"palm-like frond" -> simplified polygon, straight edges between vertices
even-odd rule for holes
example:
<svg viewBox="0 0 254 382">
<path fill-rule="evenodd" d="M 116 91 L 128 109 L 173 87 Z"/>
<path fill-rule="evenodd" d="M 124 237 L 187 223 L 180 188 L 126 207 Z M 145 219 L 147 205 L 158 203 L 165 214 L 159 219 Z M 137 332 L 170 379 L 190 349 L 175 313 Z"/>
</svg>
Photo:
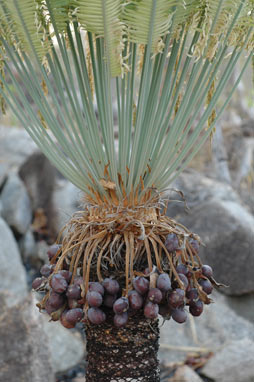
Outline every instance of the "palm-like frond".
<svg viewBox="0 0 254 382">
<path fill-rule="evenodd" d="M 121 7 L 121 0 L 96 0 L 91 2 L 90 0 L 77 0 L 77 17 L 82 26 L 88 31 L 93 33 L 97 36 L 104 36 L 106 47 L 106 52 L 111 73 L 114 76 L 121 74 L 121 59 L 122 41 L 123 27 L 120 21 Z"/>
<path fill-rule="evenodd" d="M 40 61 L 42 60 L 49 48 L 46 31 L 41 21 L 43 18 L 43 11 L 41 5 L 41 0 L 22 0 L 22 2 L 15 0 L 2 0 L 0 5 L 1 9 L 0 18 L 2 26 L 8 25 L 6 36 L 12 39 L 12 42 L 18 45 L 19 49 L 23 49 L 31 54 L 36 55 Z"/>
<path fill-rule="evenodd" d="M 48 20 L 50 23 L 55 25 L 55 27 L 59 33 L 65 33 L 66 31 L 67 25 L 70 20 L 72 17 L 72 15 L 75 15 L 75 11 L 77 6 L 77 1 L 75 0 L 47 0 L 45 6 L 45 11 L 48 16 Z M 50 11 L 47 9 L 50 8 Z"/>
<path fill-rule="evenodd" d="M 125 5 L 123 13 L 123 19 L 127 26 L 127 31 L 130 41 L 137 43 L 147 44 L 150 38 L 153 52 L 155 50 L 160 39 L 168 31 L 172 14 L 175 7 L 179 2 L 175 0 L 134 0 L 136 1 L 131 1 Z"/>
</svg>

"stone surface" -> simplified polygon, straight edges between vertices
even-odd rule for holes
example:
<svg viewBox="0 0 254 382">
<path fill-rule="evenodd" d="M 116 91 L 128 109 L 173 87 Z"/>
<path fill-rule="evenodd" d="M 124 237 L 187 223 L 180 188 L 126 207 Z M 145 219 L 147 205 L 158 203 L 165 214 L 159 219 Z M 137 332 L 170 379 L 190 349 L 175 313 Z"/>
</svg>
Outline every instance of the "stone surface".
<svg viewBox="0 0 254 382">
<path fill-rule="evenodd" d="M 202 370 L 202 374 L 218 382 L 254 382 L 254 367 L 253 363 L 254 351 L 254 342 L 246 338 L 238 341 L 233 341 L 225 346 L 220 350 L 211 358 L 208 361 Z"/>
<path fill-rule="evenodd" d="M 36 150 L 36 145 L 25 130 L 22 128 L 0 126 L 0 162 L 7 166 L 9 170 L 12 169 L 17 169 L 23 162 L 32 152 Z"/>
<path fill-rule="evenodd" d="M 177 369 L 172 380 L 172 382 L 203 382 L 202 380 L 197 373 L 188 366 L 184 365 L 177 368 Z"/>
<path fill-rule="evenodd" d="M 227 296 L 227 302 L 230 308 L 231 308 L 239 315 L 247 319 L 254 324 L 254 293 L 250 293 L 242 296 Z"/>
<path fill-rule="evenodd" d="M 26 273 L 21 261 L 21 259 L 18 247 L 14 237 L 10 229 L 7 225 L 5 221 L 0 217 L 0 265 L 1 263 L 0 272 L 0 291 L 8 291 L 13 294 L 13 298 L 11 300 L 12 304 L 16 303 L 23 300 L 27 294 L 27 290 Z"/>
<path fill-rule="evenodd" d="M 170 188 L 174 189 L 179 190 L 183 193 L 186 200 L 187 204 L 190 209 L 189 214 L 194 207 L 198 207 L 201 203 L 205 203 L 216 197 L 216 198 L 220 200 L 240 202 L 238 194 L 233 189 L 230 185 L 223 183 L 207 177 L 191 169 L 185 171 L 177 178 Z M 180 215 L 180 218 L 188 214 L 188 211 L 185 211 L 183 200 L 178 193 L 172 191 L 168 191 L 167 197 L 170 201 L 168 205 L 167 215 L 173 217 Z"/>
<path fill-rule="evenodd" d="M 59 179 L 57 183 L 53 198 L 54 202 L 53 202 L 57 214 L 57 218 L 56 225 L 58 232 L 62 229 L 65 224 L 69 221 L 75 211 L 76 212 L 78 210 L 80 205 L 81 205 L 82 193 L 78 188 L 68 181 L 64 179 Z"/>
<path fill-rule="evenodd" d="M 229 201 L 217 199 L 213 199 L 192 209 L 190 214 L 179 220 L 192 231 L 198 234 L 202 239 L 206 247 L 202 247 L 200 252 L 203 263 L 207 263 L 213 267 L 215 278 L 220 282 L 230 286 L 227 288 L 221 288 L 222 292 L 231 295 L 242 295 L 247 293 L 254 292 L 254 280 L 253 276 L 254 260 L 253 252 L 254 242 L 254 217 L 241 205 L 233 201 Z"/>
<path fill-rule="evenodd" d="M 5 181 L 7 177 L 8 171 L 7 165 L 3 163 L 0 162 L 0 191 L 1 189 L 2 188 Z"/>
<path fill-rule="evenodd" d="M 85 348 L 83 339 L 81 337 L 80 333 L 65 328 L 58 322 L 49 322 L 48 317 L 44 316 L 44 329 L 47 334 L 49 341 L 49 348 L 51 353 L 53 368 L 55 372 L 61 372 L 66 370 L 74 366 L 81 361 L 84 355 Z"/>
<path fill-rule="evenodd" d="M 24 303 L 5 310 L 0 315 L 0 381 L 17 382 L 54 382 L 55 380 L 52 366 L 50 360 L 48 345 L 48 340 L 46 335 L 42 329 L 42 321 L 39 313 L 35 310 L 31 302 L 28 298 Z"/>
<path fill-rule="evenodd" d="M 188 351 L 183 351 L 183 347 L 191 348 L 189 352 L 193 352 L 193 348 L 195 349 L 200 347 L 216 353 L 221 347 L 230 341 L 239 340 L 247 337 L 254 342 L 254 325 L 243 318 L 238 316 L 227 304 L 227 297 L 216 292 L 213 292 L 212 297 L 215 303 L 205 307 L 204 312 L 200 317 L 194 318 L 189 315 L 186 323 L 180 325 L 172 320 L 165 322 L 161 327 L 160 341 L 161 345 L 159 355 L 161 360 L 165 362 L 179 362 L 184 360 Z M 170 348 L 167 349 L 168 344 Z"/>
<path fill-rule="evenodd" d="M 37 251 L 38 253 L 37 245 L 36 241 L 35 241 L 33 233 L 31 229 L 28 229 L 28 231 L 22 237 L 19 241 L 19 246 L 22 257 L 24 261 L 26 261 L 34 257 L 37 257 Z"/>
<path fill-rule="evenodd" d="M 24 234 L 27 231 L 32 219 L 32 213 L 31 209 L 30 200 L 25 187 L 23 183 L 17 175 L 11 174 L 8 178 L 4 187 L 1 195 L 1 199 L 3 206 L 2 216 L 6 221 L 14 230 L 20 234 Z"/>
</svg>

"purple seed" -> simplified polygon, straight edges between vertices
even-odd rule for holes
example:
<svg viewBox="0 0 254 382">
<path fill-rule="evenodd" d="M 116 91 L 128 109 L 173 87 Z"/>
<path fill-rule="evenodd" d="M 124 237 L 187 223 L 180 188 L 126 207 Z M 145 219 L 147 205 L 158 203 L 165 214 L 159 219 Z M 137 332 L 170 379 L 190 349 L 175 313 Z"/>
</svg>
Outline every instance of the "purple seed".
<svg viewBox="0 0 254 382">
<path fill-rule="evenodd" d="M 51 245 L 48 249 L 47 254 L 50 261 L 56 254 L 62 246 L 57 244 L 53 244 L 55 245 Z"/>
<path fill-rule="evenodd" d="M 82 309 L 78 308 L 74 308 L 76 309 L 72 309 L 68 311 L 67 310 L 66 316 L 66 320 L 70 322 L 70 323 L 74 325 L 79 322 L 83 318 L 84 314 Z"/>
<path fill-rule="evenodd" d="M 169 293 L 168 298 L 168 302 L 171 308 L 175 309 L 178 308 L 184 304 L 185 293 L 183 289 L 177 288 L 177 289 Z"/>
<path fill-rule="evenodd" d="M 192 248 L 195 252 L 196 253 L 200 252 L 199 251 L 199 245 L 198 241 L 192 238 L 189 240 L 189 243 Z"/>
<path fill-rule="evenodd" d="M 127 298 L 126 297 L 122 297 L 118 299 L 117 299 L 114 304 L 113 307 L 114 312 L 117 314 L 121 314 L 127 311 L 129 307 L 129 303 Z"/>
<path fill-rule="evenodd" d="M 208 265 L 203 265 L 201 269 L 204 276 L 205 276 L 209 278 L 213 277 L 213 272 L 212 268 Z"/>
<path fill-rule="evenodd" d="M 32 288 L 36 290 L 37 289 L 44 283 L 46 279 L 43 277 L 39 277 L 41 278 L 37 278 L 33 280 L 32 284 Z"/>
<path fill-rule="evenodd" d="M 131 309 L 136 310 L 138 310 L 142 308 L 143 304 L 143 299 L 141 295 L 135 290 L 133 290 L 128 293 L 128 298 Z"/>
<path fill-rule="evenodd" d="M 143 295 L 148 292 L 149 288 L 149 281 L 144 277 L 138 276 L 133 279 L 132 283 L 135 290 L 142 295 Z"/>
<path fill-rule="evenodd" d="M 105 291 L 103 286 L 98 282 L 89 282 L 89 285 L 88 290 L 91 291 L 97 292 L 101 294 L 103 296 Z"/>
<path fill-rule="evenodd" d="M 76 284 L 73 284 L 69 286 L 66 293 L 67 297 L 73 299 L 79 300 L 81 297 L 81 290 L 80 286 Z"/>
<path fill-rule="evenodd" d="M 156 304 L 159 304 L 161 301 L 163 297 L 162 292 L 161 293 L 160 289 L 156 288 L 151 288 L 149 291 L 147 296 L 150 301 Z"/>
<path fill-rule="evenodd" d="M 209 280 L 201 279 L 197 281 L 199 282 L 199 284 L 202 288 L 204 292 L 208 295 L 212 293 L 213 287 L 210 281 Z"/>
<path fill-rule="evenodd" d="M 163 273 L 159 275 L 157 281 L 157 288 L 164 292 L 169 292 L 167 291 L 171 290 L 171 281 L 169 275 L 165 273 Z"/>
<path fill-rule="evenodd" d="M 65 300 L 64 296 L 57 293 L 53 291 L 52 290 L 48 299 L 48 303 L 56 310 L 58 309 L 64 304 Z"/>
<path fill-rule="evenodd" d="M 60 274 L 54 274 L 52 277 L 51 282 L 50 280 L 50 285 L 55 292 L 59 293 L 63 293 L 67 290 L 68 286 L 67 282 L 64 277 Z"/>
<path fill-rule="evenodd" d="M 73 273 L 67 270 L 60 270 L 62 271 L 57 272 L 64 277 L 68 284 L 71 280 L 72 274 Z"/>
<path fill-rule="evenodd" d="M 88 291 L 86 297 L 88 303 L 90 307 L 98 307 L 102 305 L 103 299 L 101 294 L 97 292 L 93 291 Z"/>
<path fill-rule="evenodd" d="M 115 295 L 105 294 L 104 297 L 103 301 L 103 305 L 109 308 L 112 308 L 115 301 L 116 301 L 117 297 L 117 295 Z"/>
<path fill-rule="evenodd" d="M 167 235 L 165 242 L 165 246 L 168 252 L 174 252 L 179 246 L 179 242 L 176 234 L 175 233 L 171 233 Z"/>
<path fill-rule="evenodd" d="M 115 314 L 114 319 L 114 325 L 119 328 L 120 328 L 126 325 L 128 320 L 128 314 L 129 313 L 125 312 L 121 314 Z"/>
<path fill-rule="evenodd" d="M 88 311 L 87 315 L 88 319 L 91 323 L 96 324 L 98 325 L 103 323 L 106 319 L 106 315 L 105 314 L 101 309 L 92 307 L 94 308 L 89 308 Z"/>
<path fill-rule="evenodd" d="M 102 283 L 103 286 L 108 294 L 110 294 L 114 295 L 118 293 L 120 289 L 120 286 L 118 282 L 117 281 L 110 278 L 105 278 Z"/>
<path fill-rule="evenodd" d="M 47 264 L 46 264 L 42 266 L 40 270 L 41 275 L 45 277 L 49 277 L 49 276 L 51 273 L 52 266 Z"/>
<path fill-rule="evenodd" d="M 200 300 L 196 300 L 198 301 L 194 301 L 190 302 L 189 310 L 192 315 L 195 316 L 200 316 L 202 314 L 203 310 L 203 302 Z"/>
<path fill-rule="evenodd" d="M 159 308 L 158 304 L 155 304 L 149 301 L 150 302 L 147 302 L 144 308 L 144 313 L 145 317 L 149 319 L 153 319 L 157 318 L 159 312 Z"/>
<path fill-rule="evenodd" d="M 182 309 L 175 309 L 174 311 L 173 309 L 172 316 L 173 320 L 177 322 L 178 323 L 183 323 L 187 320 L 187 316 L 186 312 Z"/>
</svg>

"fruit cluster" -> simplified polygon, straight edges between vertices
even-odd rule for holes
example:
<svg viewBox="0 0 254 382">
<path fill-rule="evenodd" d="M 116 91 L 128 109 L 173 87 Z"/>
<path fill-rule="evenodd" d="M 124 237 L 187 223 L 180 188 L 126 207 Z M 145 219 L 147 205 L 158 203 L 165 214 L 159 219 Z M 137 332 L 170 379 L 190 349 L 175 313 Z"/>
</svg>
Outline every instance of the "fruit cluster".
<svg viewBox="0 0 254 382">
<path fill-rule="evenodd" d="M 179 242 L 175 233 L 171 233 L 166 236 L 165 246 L 168 252 L 172 254 L 174 261 L 166 271 L 159 271 L 155 265 L 152 269 L 147 268 L 133 278 L 127 290 L 114 278 L 106 277 L 101 282 L 95 281 L 89 281 L 87 291 L 85 287 L 83 277 L 79 275 L 75 275 L 67 269 L 55 270 L 56 264 L 44 265 L 41 269 L 42 277 L 35 279 L 32 286 L 35 290 L 47 293 L 38 306 L 49 314 L 52 320 L 60 320 L 65 327 L 72 328 L 80 321 L 88 321 L 93 324 L 102 324 L 108 316 L 112 317 L 115 327 L 123 327 L 127 322 L 129 316 L 141 311 L 147 319 L 155 319 L 160 315 L 165 319 L 172 319 L 179 323 L 185 322 L 187 318 L 186 305 L 191 315 L 198 316 L 203 312 L 203 305 L 211 302 L 208 296 L 212 293 L 214 280 L 212 268 L 195 261 L 188 261 L 182 256 L 177 257 L 176 251 L 179 246 Z M 61 246 L 55 244 L 49 248 L 48 254 L 49 260 L 54 261 L 61 252 Z M 197 240 L 190 238 L 188 242 L 189 248 L 197 255 L 199 245 Z"/>
</svg>

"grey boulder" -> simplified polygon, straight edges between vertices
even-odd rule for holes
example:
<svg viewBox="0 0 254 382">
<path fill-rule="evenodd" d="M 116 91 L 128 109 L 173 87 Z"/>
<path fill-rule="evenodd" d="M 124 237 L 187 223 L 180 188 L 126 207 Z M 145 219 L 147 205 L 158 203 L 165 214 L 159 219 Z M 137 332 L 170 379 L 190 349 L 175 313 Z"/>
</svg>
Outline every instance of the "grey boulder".
<svg viewBox="0 0 254 382">
<path fill-rule="evenodd" d="M 9 292 L 13 295 L 10 301 L 10 305 L 13 305 L 23 300 L 27 295 L 27 289 L 26 274 L 25 269 L 22 263 L 18 247 L 12 232 L 4 220 L 0 216 L 0 265 L 1 263 L 0 272 L 0 291 Z"/>
<path fill-rule="evenodd" d="M 254 280 L 253 276 L 254 262 L 253 250 L 254 246 L 254 218 L 245 207 L 236 202 L 217 199 L 213 199 L 192 209 L 190 214 L 184 217 L 181 221 L 192 231 L 198 234 L 201 238 L 205 245 L 200 251 L 202 262 L 207 263 L 214 269 L 215 278 L 220 282 L 230 286 L 227 288 L 222 288 L 221 291 L 226 294 L 239 296 L 247 293 L 254 292 Z"/>
<path fill-rule="evenodd" d="M 1 196 L 2 206 L 2 215 L 8 224 L 12 229 L 20 234 L 25 234 L 28 229 L 30 224 L 32 220 L 32 214 L 30 200 L 25 187 L 23 183 L 19 177 L 15 174 L 11 174 L 8 179 L 4 187 Z"/>
<path fill-rule="evenodd" d="M 48 338 L 41 328 L 42 324 L 42 319 L 34 308 L 29 298 L 28 299 L 23 303 L 8 309 L 6 308 L 0 312 L 0 381 L 17 382 L 54 382 L 55 378 L 50 358 L 50 354 L 48 346 Z M 1 298 L 1 308 L 3 308 L 3 302 Z"/>
<path fill-rule="evenodd" d="M 62 372 L 74 366 L 80 362 L 84 356 L 85 347 L 83 339 L 81 337 L 80 333 L 65 328 L 58 322 L 49 322 L 48 316 L 45 315 L 43 318 L 43 324 L 44 330 L 47 335 L 49 343 L 49 350 L 50 350 L 53 368 L 55 372 Z"/>
<path fill-rule="evenodd" d="M 192 369 L 189 366 L 186 365 L 178 367 L 172 379 L 172 382 L 203 382 L 199 375 Z"/>
<path fill-rule="evenodd" d="M 0 162 L 3 162 L 7 166 L 9 170 L 12 169 L 17 169 L 20 165 L 30 154 L 36 150 L 37 146 L 27 132 L 22 128 L 10 127 L 0 126 Z"/>
<path fill-rule="evenodd" d="M 7 177 L 8 171 L 7 165 L 3 163 L 0 163 L 0 191 Z"/>
<path fill-rule="evenodd" d="M 212 357 L 208 361 L 202 370 L 202 374 L 207 377 L 211 378 L 217 382 L 254 382 L 254 366 L 253 362 L 254 352 L 254 342 L 247 338 L 237 341 L 233 341 L 227 344 Z"/>
<path fill-rule="evenodd" d="M 222 295 L 214 291 L 211 297 L 215 303 L 205 306 L 204 311 L 200 317 L 193 317 L 189 315 L 186 323 L 180 325 L 172 320 L 167 321 L 161 325 L 160 334 L 160 348 L 159 355 L 161 360 L 165 362 L 180 362 L 184 361 L 188 352 L 198 352 L 200 348 L 204 351 L 211 351 L 215 353 L 221 349 L 224 345 L 231 341 L 237 341 L 246 338 L 254 342 L 254 325 L 243 318 L 238 316 L 227 304 L 227 296 Z"/>
</svg>

